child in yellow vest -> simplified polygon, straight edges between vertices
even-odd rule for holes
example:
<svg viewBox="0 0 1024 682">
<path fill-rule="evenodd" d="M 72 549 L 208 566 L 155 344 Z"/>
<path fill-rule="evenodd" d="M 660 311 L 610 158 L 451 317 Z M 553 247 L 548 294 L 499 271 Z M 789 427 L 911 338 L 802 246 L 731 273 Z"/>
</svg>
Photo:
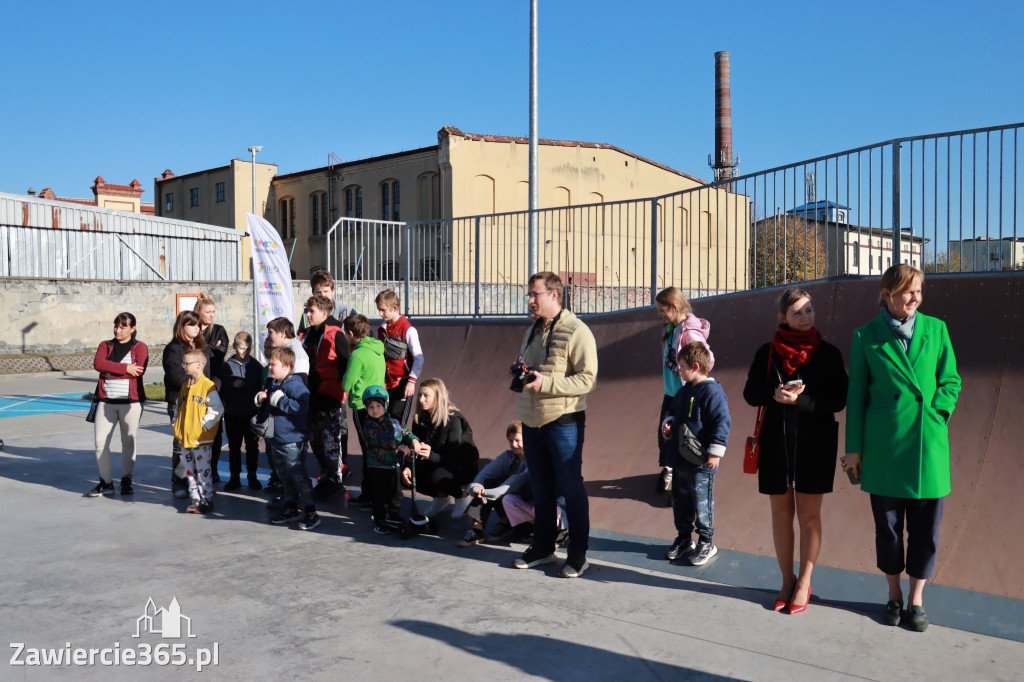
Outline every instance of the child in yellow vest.
<svg viewBox="0 0 1024 682">
<path fill-rule="evenodd" d="M 181 456 L 185 466 L 191 503 L 185 512 L 192 513 L 210 513 L 213 509 L 212 499 L 214 494 L 212 464 L 212 444 L 217 432 L 217 426 L 225 410 L 213 382 L 203 374 L 207 358 L 203 351 L 194 350 L 185 353 L 182 364 L 189 381 L 181 386 L 176 406 L 176 417 L 174 427 L 174 434 L 181 444 Z"/>
</svg>

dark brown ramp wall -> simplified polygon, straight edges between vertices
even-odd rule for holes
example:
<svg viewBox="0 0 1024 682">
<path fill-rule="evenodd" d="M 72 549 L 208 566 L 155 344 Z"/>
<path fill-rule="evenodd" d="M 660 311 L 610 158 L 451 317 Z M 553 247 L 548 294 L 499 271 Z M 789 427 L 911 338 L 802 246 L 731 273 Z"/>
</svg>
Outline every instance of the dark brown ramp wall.
<svg viewBox="0 0 1024 682">
<path fill-rule="evenodd" d="M 926 281 L 922 311 L 948 322 L 964 387 L 950 423 L 954 491 L 946 500 L 935 583 L 1024 599 L 1024 430 L 1024 374 L 1021 369 L 1024 299 L 1024 276 L 1002 274 L 931 277 Z M 657 468 L 656 429 L 662 390 L 659 356 L 661 325 L 652 309 L 587 318 L 598 342 L 600 365 L 597 389 L 589 397 L 584 465 L 594 527 L 670 540 L 675 535 L 670 511 L 653 491 Z M 729 449 L 716 483 L 716 541 L 721 547 L 773 556 L 768 500 L 757 492 L 755 477 L 741 473 L 744 438 L 752 434 L 755 411 L 741 399 L 746 373 L 756 348 L 770 339 L 777 323 L 777 301 L 782 289 L 768 289 L 694 301 L 695 313 L 711 322 L 710 344 L 717 358 L 713 376 L 722 383 L 730 399 L 733 428 Z M 425 376 L 442 377 L 471 423 L 483 457 L 490 459 L 506 447 L 503 428 L 515 417 L 515 394 L 508 390 L 508 366 L 516 359 L 528 321 L 437 322 L 417 319 L 426 358 Z M 825 497 L 822 565 L 874 573 L 873 531 L 868 498 L 837 469 L 835 492 Z M 808 285 L 817 310 L 817 325 L 827 339 L 847 354 L 853 331 L 877 314 L 877 278 L 831 280 Z"/>
</svg>

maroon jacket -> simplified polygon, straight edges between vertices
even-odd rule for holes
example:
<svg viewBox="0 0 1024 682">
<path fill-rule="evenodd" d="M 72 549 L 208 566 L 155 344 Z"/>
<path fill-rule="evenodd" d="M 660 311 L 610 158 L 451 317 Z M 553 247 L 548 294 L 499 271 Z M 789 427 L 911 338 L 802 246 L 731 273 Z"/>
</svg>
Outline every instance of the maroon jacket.
<svg viewBox="0 0 1024 682">
<path fill-rule="evenodd" d="M 107 359 L 114 345 L 114 339 L 100 342 L 94 360 L 94 369 L 102 374 L 106 374 L 115 379 L 129 378 L 129 400 L 133 402 L 141 402 L 146 400 L 143 381 L 144 372 L 148 364 L 148 348 L 143 342 L 136 340 L 132 341 L 130 347 L 131 363 L 143 367 L 143 374 L 133 378 L 125 372 L 126 365 L 120 362 L 112 362 Z M 97 397 L 101 400 L 106 399 L 104 383 L 102 380 L 98 382 Z"/>
</svg>

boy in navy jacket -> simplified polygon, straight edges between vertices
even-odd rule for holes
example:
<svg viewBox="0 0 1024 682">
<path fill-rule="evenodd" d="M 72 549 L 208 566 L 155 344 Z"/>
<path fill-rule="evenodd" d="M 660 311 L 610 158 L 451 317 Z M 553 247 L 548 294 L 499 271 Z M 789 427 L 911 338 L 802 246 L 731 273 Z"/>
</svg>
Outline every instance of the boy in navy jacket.
<svg viewBox="0 0 1024 682">
<path fill-rule="evenodd" d="M 298 527 L 303 530 L 312 530 L 321 523 L 313 501 L 311 482 L 306 472 L 303 455 L 304 443 L 308 439 L 307 414 L 309 409 L 310 393 L 304 382 L 293 371 L 296 356 L 288 347 L 278 347 L 271 352 L 268 363 L 268 387 L 256 395 L 255 402 L 261 408 L 260 416 L 264 417 L 267 410 L 274 420 L 274 434 L 266 442 L 268 453 L 284 486 L 284 511 L 271 519 L 272 524 L 283 525 L 302 519 Z"/>
<path fill-rule="evenodd" d="M 693 342 L 681 348 L 677 358 L 680 376 L 685 382 L 676 394 L 667 417 L 662 426 L 663 435 L 670 438 L 667 456 L 674 473 L 672 484 L 672 497 L 674 520 L 678 535 L 675 541 L 665 554 L 671 562 L 685 553 L 691 565 L 703 565 L 718 552 L 713 542 L 714 528 L 714 480 L 721 458 L 725 454 L 731 423 L 726 394 L 720 384 L 706 375 L 711 361 L 708 349 L 701 342 Z M 691 536 L 695 528 L 698 534 L 696 544 Z"/>
</svg>

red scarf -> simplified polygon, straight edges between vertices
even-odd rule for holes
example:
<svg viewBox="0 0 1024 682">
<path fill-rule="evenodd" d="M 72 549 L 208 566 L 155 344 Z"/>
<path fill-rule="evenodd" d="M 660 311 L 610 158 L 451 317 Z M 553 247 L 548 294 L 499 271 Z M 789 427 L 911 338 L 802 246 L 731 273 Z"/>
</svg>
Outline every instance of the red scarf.
<svg viewBox="0 0 1024 682">
<path fill-rule="evenodd" d="M 793 375 L 798 368 L 811 360 L 822 341 L 821 333 L 814 327 L 807 331 L 803 332 L 793 330 L 786 325 L 780 324 L 774 336 L 772 343 L 773 351 L 779 358 L 786 375 Z"/>
</svg>

